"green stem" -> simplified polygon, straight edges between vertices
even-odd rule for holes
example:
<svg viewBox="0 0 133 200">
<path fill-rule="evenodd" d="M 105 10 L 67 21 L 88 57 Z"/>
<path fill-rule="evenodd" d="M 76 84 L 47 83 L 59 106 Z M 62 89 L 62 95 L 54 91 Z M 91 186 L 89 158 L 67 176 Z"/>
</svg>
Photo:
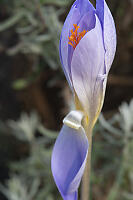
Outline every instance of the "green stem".
<svg viewBox="0 0 133 200">
<path fill-rule="evenodd" d="M 92 141 L 92 133 L 90 130 L 89 132 L 88 138 L 89 144 L 88 156 L 87 158 L 86 165 L 84 173 L 82 180 L 81 191 L 81 200 L 89 200 L 90 190 L 90 180 L 91 164 L 91 157 Z"/>
</svg>

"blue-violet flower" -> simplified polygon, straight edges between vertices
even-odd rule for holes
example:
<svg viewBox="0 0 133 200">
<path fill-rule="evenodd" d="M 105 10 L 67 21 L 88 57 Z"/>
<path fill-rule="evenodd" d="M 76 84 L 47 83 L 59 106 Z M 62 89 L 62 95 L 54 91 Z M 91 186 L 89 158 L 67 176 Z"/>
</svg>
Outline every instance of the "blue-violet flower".
<svg viewBox="0 0 133 200">
<path fill-rule="evenodd" d="M 113 61 L 116 49 L 116 32 L 113 18 L 105 0 L 96 0 L 96 8 L 91 4 L 89 0 L 76 0 L 72 6 L 70 11 L 66 19 L 62 30 L 59 49 L 60 49 L 60 58 L 63 69 L 75 99 L 76 110 L 69 113 L 64 120 L 64 124 L 55 143 L 52 156 L 51 165 L 53 176 L 56 184 L 64 200 L 77 200 L 77 192 L 84 170 L 89 146 L 89 142 L 87 138 L 86 126 L 92 129 L 99 115 L 103 104 L 107 79 L 108 74 Z M 86 124 L 83 123 L 84 120 Z"/>
</svg>

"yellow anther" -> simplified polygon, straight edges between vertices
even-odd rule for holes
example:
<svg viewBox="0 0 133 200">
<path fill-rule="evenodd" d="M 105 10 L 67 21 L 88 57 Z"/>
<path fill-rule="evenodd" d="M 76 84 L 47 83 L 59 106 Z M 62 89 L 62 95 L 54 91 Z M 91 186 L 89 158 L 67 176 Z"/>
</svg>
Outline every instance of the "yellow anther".
<svg viewBox="0 0 133 200">
<path fill-rule="evenodd" d="M 73 25 L 75 29 L 76 30 L 71 29 L 73 30 L 70 30 L 71 34 L 69 38 L 68 36 L 69 41 L 68 44 L 70 45 L 75 49 L 81 39 L 83 38 L 87 31 L 86 30 L 82 30 L 84 31 L 77 33 L 79 32 L 77 32 L 80 27 L 81 26 L 77 26 L 77 24 L 73 24 Z"/>
</svg>

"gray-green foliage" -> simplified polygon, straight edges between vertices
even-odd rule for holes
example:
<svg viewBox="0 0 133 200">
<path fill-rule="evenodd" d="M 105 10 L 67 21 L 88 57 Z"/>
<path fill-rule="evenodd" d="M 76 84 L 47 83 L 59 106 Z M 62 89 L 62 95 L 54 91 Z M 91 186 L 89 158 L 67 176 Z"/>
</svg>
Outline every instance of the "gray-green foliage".
<svg viewBox="0 0 133 200">
<path fill-rule="evenodd" d="M 29 116 L 26 113 L 22 113 L 20 120 L 16 121 L 12 120 L 8 121 L 8 127 L 10 127 L 12 131 L 12 134 L 20 140 L 28 143 L 29 149 L 29 156 L 21 161 L 12 163 L 10 167 L 12 172 L 10 178 L 7 182 L 7 187 L 0 185 L 0 189 L 5 195 L 8 199 L 13 200 L 29 200 L 36 199 L 41 200 L 45 199 L 48 200 L 53 200 L 56 193 L 56 188 L 53 181 L 51 173 L 50 164 L 50 160 L 52 149 L 52 145 L 54 140 L 57 136 L 57 132 L 52 131 L 48 130 L 41 125 L 38 115 L 33 111 Z M 35 134 L 38 132 L 41 135 L 36 138 Z"/>
<path fill-rule="evenodd" d="M 32 54 L 37 59 L 39 55 L 44 59 L 48 66 L 56 70 L 60 65 L 58 53 L 59 51 L 58 47 L 59 45 L 59 40 L 61 31 L 62 23 L 59 19 L 60 15 L 64 13 L 65 8 L 70 4 L 71 0 L 29 0 L 31 1 L 23 0 L 12 0 L 12 2 L 9 1 L 9 8 L 6 0 L 2 0 L 2 4 L 6 3 L 5 4 L 9 11 L 9 16 L 7 19 L 0 23 L 0 32 L 6 31 L 10 32 L 10 28 L 14 28 L 19 37 L 18 42 L 12 47 L 8 48 L 6 52 L 10 55 L 16 54 L 20 52 L 26 54 Z M 1 48 L 5 48 L 2 43 L 0 43 Z"/>
<path fill-rule="evenodd" d="M 106 194 L 106 200 L 132 200 L 133 198 L 133 146 L 133 99 L 129 105 L 125 103 L 122 104 L 119 109 L 119 112 L 112 117 L 107 120 L 101 115 L 97 124 L 94 131 L 93 151 L 92 155 L 92 197 L 98 200 L 99 193 L 95 194 L 93 190 L 97 186 L 101 191 L 103 187 Z M 53 145 L 55 140 L 57 136 L 57 132 L 51 131 L 43 127 L 38 116 L 34 111 L 29 115 L 23 113 L 18 121 L 14 121 L 12 120 L 8 121 L 8 127 L 12 130 L 12 134 L 16 137 L 21 141 L 25 141 L 29 146 L 29 153 L 26 158 L 24 158 L 17 162 L 12 162 L 10 166 L 10 178 L 7 182 L 5 186 L 1 184 L 0 186 L 0 190 L 4 193 L 8 200 L 34 200 L 32 199 L 41 200 L 48 200 L 61 199 L 59 193 L 58 193 L 51 174 L 50 163 L 50 159 Z M 37 137 L 36 133 L 40 133 Z M 105 197 L 103 193 L 104 199 Z"/>
<path fill-rule="evenodd" d="M 99 120 L 101 124 L 101 130 L 99 130 L 102 134 L 102 135 L 105 140 L 104 144 L 109 145 L 108 151 L 106 153 L 106 149 L 102 150 L 107 154 L 110 160 L 109 164 L 106 166 L 105 164 L 105 169 L 109 169 L 112 175 L 115 175 L 115 179 L 111 188 L 107 196 L 107 200 L 132 200 L 133 198 L 133 100 L 132 100 L 129 105 L 127 103 L 123 103 L 120 107 L 119 109 L 119 113 L 114 115 L 112 118 L 107 121 L 106 121 L 102 115 L 101 115 Z M 110 180 L 112 177 L 108 174 L 106 174 Z M 103 173 L 104 175 L 104 171 L 103 169 Z"/>
</svg>

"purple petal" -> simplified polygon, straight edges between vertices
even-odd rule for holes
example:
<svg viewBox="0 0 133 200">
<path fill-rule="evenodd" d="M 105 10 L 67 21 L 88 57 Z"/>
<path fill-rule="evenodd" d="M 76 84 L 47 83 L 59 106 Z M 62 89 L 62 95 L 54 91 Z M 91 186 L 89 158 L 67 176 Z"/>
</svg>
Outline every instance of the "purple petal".
<svg viewBox="0 0 133 200">
<path fill-rule="evenodd" d="M 77 200 L 77 192 L 84 169 L 88 150 L 88 141 L 84 130 L 82 126 L 77 130 L 73 128 L 71 128 L 66 125 L 64 125 L 61 130 L 57 139 L 53 150 L 51 164 L 53 176 L 56 184 L 64 200 Z"/>
<path fill-rule="evenodd" d="M 72 90 L 71 72 L 71 61 L 74 49 L 73 48 L 73 47 L 68 44 L 69 41 L 68 36 L 70 36 L 70 30 L 74 28 L 73 25 L 73 24 L 77 24 L 78 26 L 79 22 L 81 27 L 80 31 L 82 31 L 84 29 L 88 30 L 92 29 L 95 25 L 95 10 L 92 4 L 87 0 L 77 0 L 73 5 L 67 17 L 63 27 L 61 35 L 59 48 L 60 52 L 60 58 L 63 69 L 69 84 Z"/>
<path fill-rule="evenodd" d="M 78 7 L 81 14 L 81 16 L 85 15 L 86 13 L 91 11 L 95 11 L 95 9 L 93 5 L 91 4 L 89 0 L 79 0 L 77 4 L 77 8 Z"/>
<path fill-rule="evenodd" d="M 96 10 L 97 16 L 98 16 L 102 26 L 103 32 L 104 44 L 106 52 L 105 57 L 106 74 L 107 73 L 108 73 L 112 64 L 115 55 L 116 47 L 116 31 L 114 21 L 111 13 L 105 1 L 106 0 L 97 0 L 96 3 Z"/>
<path fill-rule="evenodd" d="M 88 32 L 81 40 L 77 46 L 73 54 L 71 66 L 72 77 L 73 85 L 79 99 L 88 115 L 92 118 L 96 115 L 98 108 L 99 110 L 99 105 L 100 99 L 102 95 L 102 88 L 104 73 L 104 55 L 105 53 L 103 43 L 102 30 L 100 22 L 97 16 L 96 18 L 96 24 L 95 28 Z"/>
<path fill-rule="evenodd" d="M 90 11 L 89 11 L 85 14 L 83 16 L 79 22 L 79 24 L 78 24 L 80 27 L 79 31 L 82 32 L 84 30 L 89 31 L 95 27 L 96 20 L 95 16 L 95 12 L 94 11 L 90 9 Z"/>
<path fill-rule="evenodd" d="M 73 193 L 69 195 L 69 194 L 65 196 L 63 196 L 63 199 L 66 200 L 77 200 L 78 198 L 78 194 L 79 193 L 75 192 Z"/>
<path fill-rule="evenodd" d="M 73 29 L 73 24 L 77 24 L 78 20 L 79 22 L 80 15 L 79 10 L 75 7 L 77 6 L 73 6 L 68 15 L 64 24 L 61 35 L 59 48 L 60 52 L 60 58 L 62 66 L 68 82 L 71 88 L 72 88 L 71 76 L 70 71 L 70 66 L 68 64 L 68 50 L 69 44 L 68 46 L 69 38 L 68 40 L 69 34 L 71 29 Z"/>
</svg>

